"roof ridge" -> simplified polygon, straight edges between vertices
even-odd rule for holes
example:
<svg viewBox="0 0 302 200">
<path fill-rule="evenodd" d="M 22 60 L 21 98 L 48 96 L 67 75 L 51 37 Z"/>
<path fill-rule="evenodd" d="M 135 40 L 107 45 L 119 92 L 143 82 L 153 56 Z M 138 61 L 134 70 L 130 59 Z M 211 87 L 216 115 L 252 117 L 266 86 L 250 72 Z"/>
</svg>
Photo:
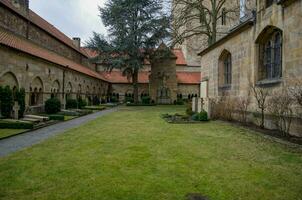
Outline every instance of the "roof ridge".
<svg viewBox="0 0 302 200">
<path fill-rule="evenodd" d="M 28 15 L 26 15 L 14 7 L 9 0 L 0 0 L 0 4 L 1 3 L 16 13 L 20 15 L 24 18 L 25 18 L 43 30 L 49 34 L 53 37 L 60 41 L 74 50 L 80 53 L 88 58 L 88 55 L 80 49 L 76 47 L 73 43 L 71 38 L 69 38 L 66 34 L 61 31 L 56 27 L 45 19 L 32 10 L 30 9 L 28 9 Z M 39 20 L 43 22 L 46 27 L 43 27 L 43 24 L 39 24 Z M 53 30 L 49 30 L 47 26 L 49 26 L 50 29 L 54 29 Z M 52 31 L 54 30 L 55 32 Z"/>
<path fill-rule="evenodd" d="M 102 76 L 101 76 L 96 72 L 87 67 L 84 66 L 58 54 L 45 48 L 38 45 L 31 41 L 24 39 L 24 38 L 13 33 L 10 33 L 2 28 L 0 28 L 0 43 L 4 45 L 18 50 L 36 57 L 38 57 L 49 62 L 51 62 L 59 65 L 66 68 L 68 65 L 68 68 L 74 71 L 99 79 L 103 80 Z M 26 46 L 26 44 L 31 45 L 33 50 L 34 51 L 30 52 L 30 46 Z M 47 58 L 49 56 L 52 58 Z"/>
</svg>

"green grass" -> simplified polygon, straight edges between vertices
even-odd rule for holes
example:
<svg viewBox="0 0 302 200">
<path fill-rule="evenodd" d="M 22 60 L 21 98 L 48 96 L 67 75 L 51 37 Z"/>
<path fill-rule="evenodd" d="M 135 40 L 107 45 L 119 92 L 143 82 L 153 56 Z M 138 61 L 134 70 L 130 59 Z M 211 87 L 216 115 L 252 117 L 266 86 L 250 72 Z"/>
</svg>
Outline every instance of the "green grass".
<svg viewBox="0 0 302 200">
<path fill-rule="evenodd" d="M 297 200 L 302 199 L 302 150 L 298 147 L 278 143 L 250 131 L 232 126 L 219 122 L 211 122 L 203 124 L 177 125 L 169 124 L 160 118 L 160 114 L 171 112 L 181 112 L 185 107 L 167 106 L 155 107 L 125 107 L 120 111 L 106 116 L 63 134 L 52 138 L 43 143 L 37 145 L 0 160 L 0 199 L 11 200 L 31 200 L 35 199 L 44 200 L 48 199 L 97 200 L 183 200 L 186 193 L 200 193 L 207 196 L 212 200 L 218 200 L 222 199 L 231 200 L 241 199 L 248 200 Z"/>
<path fill-rule="evenodd" d="M 0 129 L 0 139 L 3 138 L 14 135 L 21 133 L 27 130 L 21 129 Z"/>
</svg>

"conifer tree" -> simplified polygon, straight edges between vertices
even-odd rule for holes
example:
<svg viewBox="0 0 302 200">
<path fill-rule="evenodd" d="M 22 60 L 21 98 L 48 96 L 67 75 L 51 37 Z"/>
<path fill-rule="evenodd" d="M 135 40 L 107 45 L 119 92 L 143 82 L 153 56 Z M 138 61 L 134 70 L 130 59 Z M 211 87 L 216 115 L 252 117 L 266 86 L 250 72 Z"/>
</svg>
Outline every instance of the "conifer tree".
<svg viewBox="0 0 302 200">
<path fill-rule="evenodd" d="M 149 59 L 153 51 L 162 41 L 168 37 L 169 17 L 164 12 L 162 0 L 110 0 L 106 3 L 104 8 L 99 8 L 101 17 L 104 24 L 108 29 L 109 34 L 107 39 L 102 35 L 97 33 L 93 33 L 93 37 L 87 42 L 87 47 L 88 47 L 101 53 L 100 54 L 97 59 L 107 66 L 108 70 L 119 69 L 123 72 L 123 75 L 132 79 L 134 98 L 134 102 L 138 103 L 138 76 L 139 72 L 143 67 L 145 61 Z"/>
</svg>

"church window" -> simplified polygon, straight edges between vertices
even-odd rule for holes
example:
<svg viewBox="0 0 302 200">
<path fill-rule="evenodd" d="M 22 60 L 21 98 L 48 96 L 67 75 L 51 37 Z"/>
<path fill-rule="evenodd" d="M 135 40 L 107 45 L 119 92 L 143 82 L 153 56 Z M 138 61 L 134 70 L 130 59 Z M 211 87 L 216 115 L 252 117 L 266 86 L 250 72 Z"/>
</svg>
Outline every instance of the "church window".
<svg viewBox="0 0 302 200">
<path fill-rule="evenodd" d="M 221 19 L 222 25 L 226 25 L 226 9 L 224 8 L 223 7 L 222 12 Z"/>
<path fill-rule="evenodd" d="M 260 48 L 264 49 L 263 50 L 260 54 L 262 62 L 260 66 L 260 71 L 262 72 L 262 76 L 260 76 L 260 79 L 268 79 L 266 80 L 274 79 L 278 79 L 282 77 L 282 39 L 280 31 L 277 31 L 269 36 L 267 40 L 262 44 Z"/>
<path fill-rule="evenodd" d="M 224 50 L 221 55 L 219 59 L 218 74 L 219 78 L 218 76 L 219 87 L 225 89 L 230 87 L 232 83 L 232 57 L 231 53 L 226 50 Z"/>
</svg>

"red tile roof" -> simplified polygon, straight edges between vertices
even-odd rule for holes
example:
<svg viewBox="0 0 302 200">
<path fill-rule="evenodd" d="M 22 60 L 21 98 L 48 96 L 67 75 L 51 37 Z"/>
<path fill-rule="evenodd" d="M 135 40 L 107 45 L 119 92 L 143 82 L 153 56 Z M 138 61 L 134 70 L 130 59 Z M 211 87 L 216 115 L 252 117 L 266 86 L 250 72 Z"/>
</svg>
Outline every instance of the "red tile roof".
<svg viewBox="0 0 302 200">
<path fill-rule="evenodd" d="M 100 72 L 100 74 L 103 78 L 109 82 L 114 83 L 131 83 L 131 78 L 130 81 L 127 77 L 122 75 L 122 72 L 118 71 L 113 71 L 111 72 Z M 145 71 L 146 72 L 140 72 L 139 75 L 138 79 L 139 83 L 145 84 L 143 83 L 149 83 L 149 72 Z"/>
<path fill-rule="evenodd" d="M 177 79 L 179 84 L 199 84 L 201 80 L 201 74 L 198 72 L 177 72 Z M 122 75 L 122 72 L 118 71 L 113 71 L 111 72 L 100 72 L 101 76 L 106 80 L 109 82 L 114 83 L 118 83 L 122 84 L 131 83 L 131 79 L 127 79 L 127 77 Z M 138 76 L 139 83 L 144 84 L 150 83 L 149 82 L 149 77 L 150 73 L 146 71 L 143 71 L 139 73 L 139 78 Z"/>
<path fill-rule="evenodd" d="M 4 5 L 12 10 L 25 18 L 51 35 L 65 44 L 83 55 L 87 57 L 89 57 L 88 56 L 85 51 L 83 51 L 80 49 L 79 49 L 74 45 L 72 40 L 67 36 L 51 24 L 45 20 L 33 11 L 29 9 L 29 13 L 28 16 L 20 12 L 13 6 L 9 0 L 1 0 L 0 3 L 3 3 Z"/>
<path fill-rule="evenodd" d="M 186 60 L 183 53 L 181 49 L 174 49 L 172 50 L 174 54 L 177 58 L 176 63 L 176 65 L 187 65 Z M 90 58 L 95 58 L 98 54 L 98 52 L 90 49 L 88 48 L 81 48 L 82 50 L 86 52 L 86 53 L 89 57 Z M 145 64 L 148 65 L 150 65 L 150 62 L 147 60 L 145 60 Z"/>
<path fill-rule="evenodd" d="M 96 58 L 94 57 L 98 56 L 98 51 L 93 50 L 88 48 L 82 47 L 81 46 L 81 50 L 85 52 L 88 56 L 90 58 Z"/>
<path fill-rule="evenodd" d="M 187 65 L 186 60 L 184 56 L 183 51 L 180 49 L 174 49 L 172 50 L 176 57 L 177 57 L 176 64 L 177 65 Z"/>
<path fill-rule="evenodd" d="M 178 83 L 183 84 L 199 84 L 201 81 L 201 73 L 199 72 L 177 72 L 177 77 Z"/>
<path fill-rule="evenodd" d="M 46 49 L 39 46 L 33 43 L 28 40 L 24 39 L 13 34 L 0 29 L 0 44 L 10 47 L 29 54 L 40 58 L 65 67 L 69 66 L 68 67 L 68 68 L 87 75 L 98 79 L 102 79 L 103 80 L 102 76 L 96 72 L 86 67 L 66 58 Z"/>
</svg>

